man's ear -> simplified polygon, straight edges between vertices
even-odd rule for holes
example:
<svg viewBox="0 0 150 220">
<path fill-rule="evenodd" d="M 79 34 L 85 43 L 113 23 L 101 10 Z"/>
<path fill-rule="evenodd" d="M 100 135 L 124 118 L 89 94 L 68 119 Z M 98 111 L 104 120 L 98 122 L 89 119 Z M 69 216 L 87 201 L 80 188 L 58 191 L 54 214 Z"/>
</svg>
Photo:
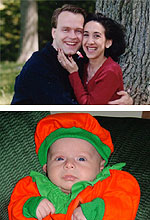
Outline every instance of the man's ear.
<svg viewBox="0 0 150 220">
<path fill-rule="evenodd" d="M 52 28 L 51 33 L 51 34 L 53 38 L 54 39 L 55 39 L 56 29 L 57 28 Z"/>
<path fill-rule="evenodd" d="M 43 170 L 46 174 L 47 170 L 47 164 L 44 164 L 43 166 Z"/>
<path fill-rule="evenodd" d="M 112 40 L 107 40 L 106 43 L 106 48 L 109 48 L 112 44 Z"/>
<path fill-rule="evenodd" d="M 100 163 L 100 173 L 104 168 L 105 160 L 102 160 Z"/>
</svg>

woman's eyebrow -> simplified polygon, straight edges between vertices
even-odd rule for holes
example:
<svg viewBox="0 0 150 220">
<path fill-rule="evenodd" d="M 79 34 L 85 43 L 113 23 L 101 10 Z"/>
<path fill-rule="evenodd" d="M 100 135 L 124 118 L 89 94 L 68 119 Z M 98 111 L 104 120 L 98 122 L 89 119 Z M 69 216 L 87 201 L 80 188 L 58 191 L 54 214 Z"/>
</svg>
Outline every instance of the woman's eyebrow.
<svg viewBox="0 0 150 220">
<path fill-rule="evenodd" d="M 95 30 L 94 34 L 100 34 L 101 35 L 103 33 L 96 31 Z M 89 31 L 84 31 L 84 33 L 89 33 Z"/>
<path fill-rule="evenodd" d="M 93 33 L 100 34 L 101 34 L 101 32 L 95 32 Z"/>
</svg>

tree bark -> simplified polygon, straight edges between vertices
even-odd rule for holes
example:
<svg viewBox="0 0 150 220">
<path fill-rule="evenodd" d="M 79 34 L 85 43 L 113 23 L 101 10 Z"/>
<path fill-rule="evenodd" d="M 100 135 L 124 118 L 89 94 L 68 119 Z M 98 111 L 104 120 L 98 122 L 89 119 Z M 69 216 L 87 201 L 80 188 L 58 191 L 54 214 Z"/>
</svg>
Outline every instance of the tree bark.
<svg viewBox="0 0 150 220">
<path fill-rule="evenodd" d="M 97 0 L 96 5 L 96 11 L 104 14 L 110 17 L 120 23 L 124 25 L 126 29 L 127 43 L 127 48 L 124 54 L 121 58 L 119 62 L 122 68 L 123 72 L 123 77 L 125 90 L 128 91 L 134 100 L 134 104 L 150 104 L 150 5 L 149 0 Z"/>
<path fill-rule="evenodd" d="M 20 49 L 19 56 L 17 61 L 20 63 L 23 63 L 31 56 L 33 52 L 38 50 L 38 15 L 37 4 L 36 0 L 21 0 L 21 30 L 20 45 Z"/>
</svg>

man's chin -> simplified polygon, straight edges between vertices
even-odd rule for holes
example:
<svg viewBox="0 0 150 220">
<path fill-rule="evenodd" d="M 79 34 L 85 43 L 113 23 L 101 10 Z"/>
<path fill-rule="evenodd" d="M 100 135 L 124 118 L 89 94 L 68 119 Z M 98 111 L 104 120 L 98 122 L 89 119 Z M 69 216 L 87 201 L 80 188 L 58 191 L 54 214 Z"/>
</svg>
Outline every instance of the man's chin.
<svg viewBox="0 0 150 220">
<path fill-rule="evenodd" d="M 72 56 L 77 53 L 75 52 L 68 52 L 64 54 L 67 56 Z"/>
<path fill-rule="evenodd" d="M 75 54 L 76 54 L 77 50 L 64 50 L 64 53 L 67 55 L 71 55 L 71 56 Z"/>
</svg>

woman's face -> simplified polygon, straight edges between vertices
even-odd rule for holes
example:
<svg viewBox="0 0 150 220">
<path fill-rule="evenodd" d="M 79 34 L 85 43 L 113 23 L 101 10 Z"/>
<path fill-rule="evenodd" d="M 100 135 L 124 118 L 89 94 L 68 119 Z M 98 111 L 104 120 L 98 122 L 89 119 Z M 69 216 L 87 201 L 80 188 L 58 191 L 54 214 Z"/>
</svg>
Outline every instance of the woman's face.
<svg viewBox="0 0 150 220">
<path fill-rule="evenodd" d="M 82 45 L 87 57 L 90 59 L 95 59 L 101 57 L 99 56 L 104 56 L 104 54 L 105 48 L 109 48 L 111 46 L 112 42 L 111 40 L 107 40 L 105 36 L 105 30 L 103 26 L 99 23 L 96 21 L 91 21 L 87 23 L 86 24 L 84 28 L 83 38 Z"/>
</svg>

